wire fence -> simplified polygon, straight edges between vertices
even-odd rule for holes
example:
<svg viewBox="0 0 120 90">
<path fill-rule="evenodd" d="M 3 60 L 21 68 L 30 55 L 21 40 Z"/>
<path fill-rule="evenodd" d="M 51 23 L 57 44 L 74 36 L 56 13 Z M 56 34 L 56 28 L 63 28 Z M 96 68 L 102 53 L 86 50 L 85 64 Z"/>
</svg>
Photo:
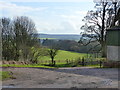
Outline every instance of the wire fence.
<svg viewBox="0 0 120 90">
<path fill-rule="evenodd" d="M 84 66 L 91 65 L 98 65 L 102 66 L 103 62 L 107 59 L 101 58 L 80 58 L 76 59 L 72 59 L 60 60 L 55 60 L 55 63 L 58 64 L 75 64 Z M 51 60 L 41 60 L 40 59 L 39 64 L 51 64 L 52 63 Z"/>
<path fill-rule="evenodd" d="M 54 60 L 54 65 L 63 65 L 61 64 L 73 66 L 79 66 L 77 65 L 83 66 L 96 65 L 101 67 L 106 60 L 105 58 L 92 58 L 88 57 L 90 58 L 86 57 L 81 57 L 83 58 L 73 59 L 59 60 Z M 2 61 L 2 64 L 25 64 L 23 65 L 27 64 L 31 64 L 31 62 L 27 61 L 29 62 L 25 61 Z M 52 60 L 38 60 L 38 63 L 37 64 L 51 65 L 52 64 Z"/>
</svg>

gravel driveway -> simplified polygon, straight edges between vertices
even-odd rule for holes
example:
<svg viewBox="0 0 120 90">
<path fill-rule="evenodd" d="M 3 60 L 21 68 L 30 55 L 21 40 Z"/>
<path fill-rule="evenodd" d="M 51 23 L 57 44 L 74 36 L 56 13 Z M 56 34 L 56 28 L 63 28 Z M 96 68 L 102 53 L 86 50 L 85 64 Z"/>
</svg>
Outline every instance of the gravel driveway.
<svg viewBox="0 0 120 90">
<path fill-rule="evenodd" d="M 32 68 L 3 68 L 3 71 L 11 71 L 13 72 L 13 76 L 17 78 L 15 79 L 7 80 L 3 81 L 2 87 L 5 88 L 24 88 L 75 88 L 73 87 L 78 88 L 118 88 L 118 69 L 114 68 L 101 68 L 103 69 L 97 68 L 84 67 L 81 67 L 77 68 L 68 68 L 50 69 Z"/>
</svg>

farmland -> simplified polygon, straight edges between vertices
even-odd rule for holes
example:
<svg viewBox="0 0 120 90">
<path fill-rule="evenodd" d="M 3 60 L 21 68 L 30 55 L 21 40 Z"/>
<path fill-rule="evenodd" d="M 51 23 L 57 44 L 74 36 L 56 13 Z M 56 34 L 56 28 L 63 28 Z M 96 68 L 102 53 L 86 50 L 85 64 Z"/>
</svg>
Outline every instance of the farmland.
<svg viewBox="0 0 120 90">
<path fill-rule="evenodd" d="M 54 60 L 57 62 L 66 63 L 66 60 L 74 60 L 85 57 L 88 55 L 84 53 L 83 53 L 69 52 L 71 51 L 69 51 L 59 50 L 57 54 L 58 55 L 56 55 Z M 48 56 L 42 56 L 44 57 L 39 57 L 39 59 L 37 60 L 42 61 L 50 61 L 52 59 Z"/>
</svg>

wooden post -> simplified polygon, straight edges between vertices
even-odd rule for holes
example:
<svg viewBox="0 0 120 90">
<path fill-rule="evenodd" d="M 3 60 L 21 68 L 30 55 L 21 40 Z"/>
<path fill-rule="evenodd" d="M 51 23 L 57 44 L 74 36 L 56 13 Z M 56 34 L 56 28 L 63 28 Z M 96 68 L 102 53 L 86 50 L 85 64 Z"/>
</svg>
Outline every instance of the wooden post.
<svg viewBox="0 0 120 90">
<path fill-rule="evenodd" d="M 67 58 L 66 61 L 67 65 L 69 63 Z"/>
<path fill-rule="evenodd" d="M 56 63 L 56 62 L 55 60 L 54 63 L 54 67 Z"/>
<path fill-rule="evenodd" d="M 100 59 L 100 69 L 102 65 L 102 61 Z"/>
<path fill-rule="evenodd" d="M 82 66 L 85 66 L 84 56 L 82 59 Z"/>
</svg>

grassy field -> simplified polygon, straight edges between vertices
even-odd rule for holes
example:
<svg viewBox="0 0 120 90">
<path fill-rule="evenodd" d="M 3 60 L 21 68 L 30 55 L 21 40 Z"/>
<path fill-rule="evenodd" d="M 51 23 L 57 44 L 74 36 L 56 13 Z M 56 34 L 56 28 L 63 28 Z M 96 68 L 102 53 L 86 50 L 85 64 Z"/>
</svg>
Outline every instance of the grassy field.
<svg viewBox="0 0 120 90">
<path fill-rule="evenodd" d="M 82 65 L 77 63 L 79 62 L 78 61 L 84 57 L 84 59 L 85 57 L 87 61 L 89 59 L 91 61 L 92 60 L 93 61 L 98 60 L 96 61 L 103 59 L 101 58 L 95 58 L 97 59 L 92 58 L 87 58 L 87 56 L 90 56 L 84 53 L 79 53 L 67 51 L 61 50 L 60 49 L 55 57 L 55 59 L 54 59 L 56 62 L 55 66 L 51 66 L 53 67 L 49 66 L 51 65 L 51 58 L 49 56 L 39 57 L 38 60 L 39 61 L 38 64 L 24 65 L 9 64 L 8 65 L 6 64 L 0 66 L 3 67 L 31 67 L 46 68 L 52 68 L 67 67 L 81 67 Z M 87 65 L 85 66 L 96 67 L 100 67 L 99 62 L 98 64 L 92 65 L 93 64 Z"/>
<path fill-rule="evenodd" d="M 54 61 L 55 59 L 56 63 L 66 63 L 66 60 L 75 60 L 79 58 L 82 58 L 87 56 L 87 54 L 81 53 L 71 52 L 69 51 L 59 50 L 57 54 L 57 56 L 56 54 Z M 51 61 L 51 58 L 49 56 L 45 56 L 43 57 L 39 57 L 38 60 L 41 61 Z"/>
</svg>

